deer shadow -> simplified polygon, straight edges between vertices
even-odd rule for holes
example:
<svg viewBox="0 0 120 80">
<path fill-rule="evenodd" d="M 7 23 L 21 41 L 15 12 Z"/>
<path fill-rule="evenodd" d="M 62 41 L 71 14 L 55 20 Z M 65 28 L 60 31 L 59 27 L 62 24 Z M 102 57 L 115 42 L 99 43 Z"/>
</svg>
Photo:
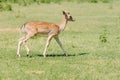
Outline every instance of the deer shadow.
<svg viewBox="0 0 120 80">
<path fill-rule="evenodd" d="M 50 54 L 46 54 L 46 57 L 68 57 L 77 56 L 88 55 L 90 53 L 87 53 L 83 52 L 85 53 L 72 54 L 68 54 L 67 56 L 63 54 L 55 54 L 57 53 Z M 41 54 L 36 54 L 28 56 L 31 57 L 31 58 L 36 56 L 37 57 L 43 57 L 43 55 Z"/>
</svg>

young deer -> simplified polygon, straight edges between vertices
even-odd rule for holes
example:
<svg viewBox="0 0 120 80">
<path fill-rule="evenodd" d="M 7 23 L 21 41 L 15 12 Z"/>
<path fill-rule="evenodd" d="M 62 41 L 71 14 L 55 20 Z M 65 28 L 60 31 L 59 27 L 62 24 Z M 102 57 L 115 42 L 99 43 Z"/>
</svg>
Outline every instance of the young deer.
<svg viewBox="0 0 120 80">
<path fill-rule="evenodd" d="M 63 16 L 61 23 L 58 25 L 53 23 L 45 22 L 30 22 L 26 23 L 21 27 L 21 31 L 26 33 L 26 35 L 24 37 L 20 38 L 18 44 L 17 54 L 20 58 L 20 47 L 22 43 L 25 47 L 27 53 L 27 57 L 29 53 L 29 49 L 26 44 L 26 41 L 32 37 L 37 35 L 38 34 L 42 35 L 46 35 L 48 36 L 46 44 L 44 49 L 43 56 L 46 57 L 46 52 L 52 38 L 54 38 L 57 42 L 61 48 L 65 55 L 67 55 L 64 49 L 60 40 L 59 39 L 59 34 L 63 31 L 64 31 L 65 28 L 68 21 L 74 21 L 72 17 L 69 12 L 63 11 L 64 18 Z"/>
</svg>

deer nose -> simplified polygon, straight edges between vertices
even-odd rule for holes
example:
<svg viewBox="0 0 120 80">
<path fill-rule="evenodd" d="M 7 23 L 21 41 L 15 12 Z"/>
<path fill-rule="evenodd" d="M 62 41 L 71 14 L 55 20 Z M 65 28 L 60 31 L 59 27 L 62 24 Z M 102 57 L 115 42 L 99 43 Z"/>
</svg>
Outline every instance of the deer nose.
<svg viewBox="0 0 120 80">
<path fill-rule="evenodd" d="M 70 16 L 70 19 L 72 19 L 72 16 Z"/>
<path fill-rule="evenodd" d="M 75 21 L 71 15 L 70 18 L 72 21 Z"/>
</svg>

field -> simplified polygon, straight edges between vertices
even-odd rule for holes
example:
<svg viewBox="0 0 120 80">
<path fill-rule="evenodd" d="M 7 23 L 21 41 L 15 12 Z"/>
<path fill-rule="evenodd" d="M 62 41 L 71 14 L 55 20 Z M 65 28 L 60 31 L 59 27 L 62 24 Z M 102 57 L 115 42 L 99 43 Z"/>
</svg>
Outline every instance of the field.
<svg viewBox="0 0 120 80">
<path fill-rule="evenodd" d="M 41 5 L 34 4 L 24 7 L 25 6 L 20 6 L 16 4 L 12 4 L 13 10 L 14 11 L 8 11 L 0 12 L 0 80 L 120 80 L 120 34 L 120 4 L 119 0 L 118 2 L 108 3 L 70 3 L 66 2 L 59 4 L 52 3 L 50 4 L 39 4 Z M 29 45 L 30 51 L 30 56 L 28 57 L 26 56 L 26 52 L 24 48 L 25 47 L 22 47 L 21 52 L 21 58 L 18 58 L 16 54 L 18 39 L 24 34 L 20 34 L 18 30 L 19 30 L 20 26 L 26 22 L 33 21 L 42 21 L 53 22 L 59 24 L 61 20 L 62 16 L 62 11 L 65 10 L 70 11 L 73 17 L 76 21 L 74 22 L 69 22 L 67 25 L 66 30 L 62 33 L 60 34 L 60 38 L 63 44 L 65 49 L 68 53 L 69 54 L 66 58 L 63 54 L 61 50 L 57 44 L 54 39 L 52 41 L 48 49 L 46 58 L 43 58 L 42 53 L 45 45 L 46 39 L 46 37 L 42 37 L 33 39 L 30 39 L 27 44 Z"/>
</svg>

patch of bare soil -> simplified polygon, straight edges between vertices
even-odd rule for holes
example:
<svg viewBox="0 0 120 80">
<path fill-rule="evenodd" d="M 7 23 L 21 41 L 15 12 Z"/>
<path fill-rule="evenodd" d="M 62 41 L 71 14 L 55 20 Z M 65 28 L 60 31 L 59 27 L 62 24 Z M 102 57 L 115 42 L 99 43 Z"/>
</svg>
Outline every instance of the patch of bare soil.
<svg viewBox="0 0 120 80">
<path fill-rule="evenodd" d="M 18 32 L 19 34 L 19 28 L 0 28 L 0 32 Z"/>
<path fill-rule="evenodd" d="M 44 71 L 36 70 L 32 70 L 28 71 L 25 71 L 25 73 L 30 74 L 39 74 L 46 73 Z"/>
</svg>

